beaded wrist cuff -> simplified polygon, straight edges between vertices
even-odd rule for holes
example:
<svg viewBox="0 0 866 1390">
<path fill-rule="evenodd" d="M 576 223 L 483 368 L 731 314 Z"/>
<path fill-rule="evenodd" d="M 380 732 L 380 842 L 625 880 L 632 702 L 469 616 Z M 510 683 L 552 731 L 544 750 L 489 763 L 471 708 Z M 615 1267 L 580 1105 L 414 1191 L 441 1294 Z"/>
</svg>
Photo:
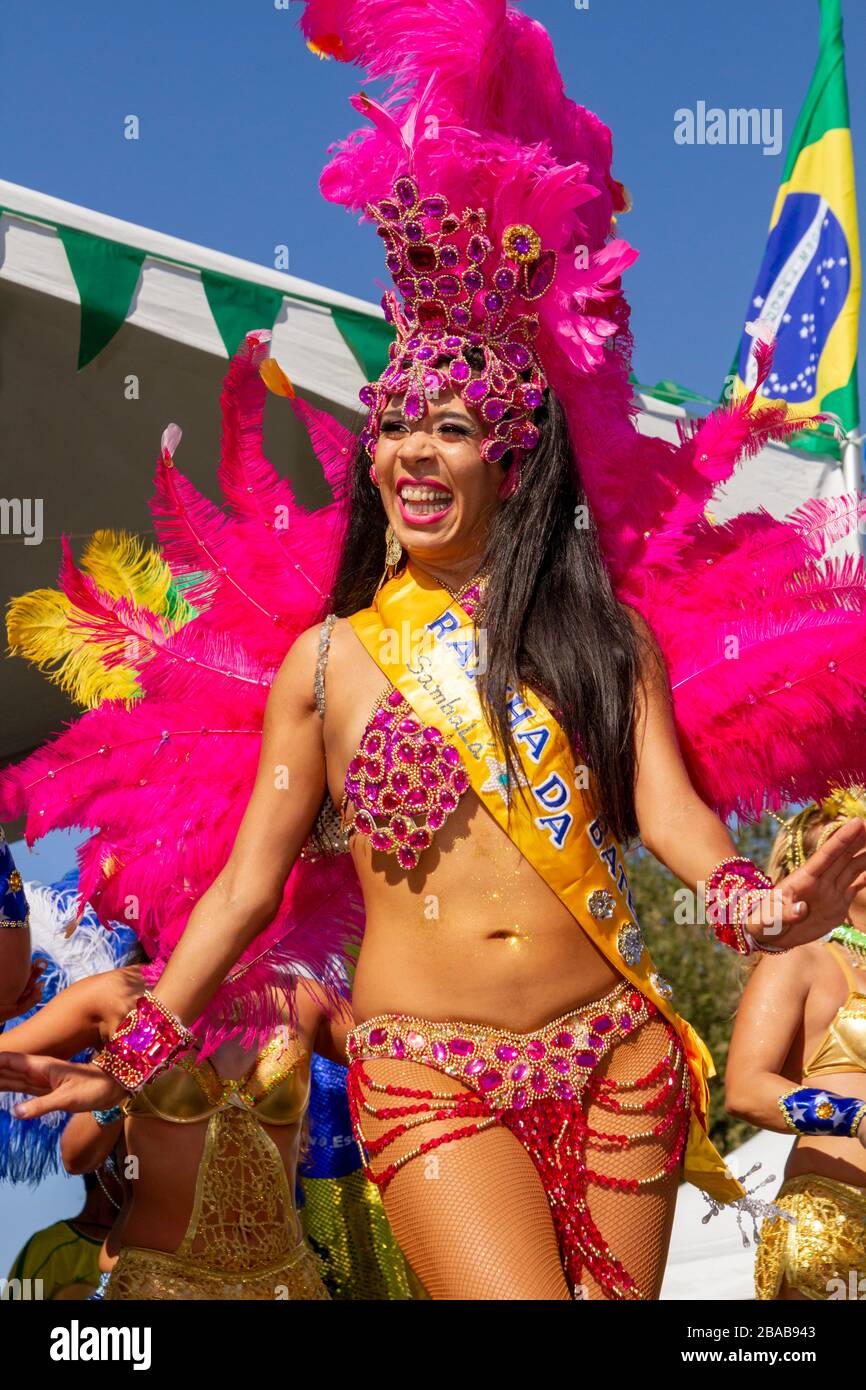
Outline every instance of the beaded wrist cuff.
<svg viewBox="0 0 866 1390">
<path fill-rule="evenodd" d="M 94 1059 L 95 1064 L 130 1092 L 137 1092 L 158 1074 L 167 1068 L 179 1053 L 197 1045 L 195 1037 L 150 991 L 146 991 L 115 1031 L 103 1049 Z"/>
<path fill-rule="evenodd" d="M 92 1110 L 91 1113 L 96 1122 L 100 1127 L 104 1127 L 116 1122 L 122 1117 L 122 1111 L 120 1105 L 116 1105 L 107 1109 L 100 1109 Z"/>
<path fill-rule="evenodd" d="M 834 1135 L 840 1137 L 855 1137 L 859 1126 L 866 1112 L 866 1102 L 856 1098 L 844 1098 L 822 1089 L 803 1087 L 795 1089 L 779 1098 L 778 1105 L 788 1128 L 795 1133 L 803 1135 Z"/>
<path fill-rule="evenodd" d="M 755 948 L 774 953 L 789 949 L 784 947 L 769 948 L 763 945 L 745 928 L 744 923 L 760 905 L 763 895 L 774 887 L 773 882 L 746 856 L 731 856 L 718 863 L 709 874 L 705 886 L 706 921 L 713 927 L 717 939 L 740 954 L 749 955 Z"/>
<path fill-rule="evenodd" d="M 29 905 L 23 889 L 22 877 L 15 865 L 2 827 L 0 827 L 0 929 L 26 929 L 29 925 Z"/>
</svg>

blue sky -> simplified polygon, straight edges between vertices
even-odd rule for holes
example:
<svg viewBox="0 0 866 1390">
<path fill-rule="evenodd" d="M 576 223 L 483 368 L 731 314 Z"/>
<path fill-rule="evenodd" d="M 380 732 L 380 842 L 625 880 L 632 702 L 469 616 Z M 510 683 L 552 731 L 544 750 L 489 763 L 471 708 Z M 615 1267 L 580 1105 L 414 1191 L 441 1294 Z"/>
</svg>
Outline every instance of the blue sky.
<svg viewBox="0 0 866 1390">
<path fill-rule="evenodd" d="M 270 266 L 275 244 L 288 244 L 292 273 L 377 301 L 384 273 L 377 238 L 342 209 L 325 203 L 316 187 L 327 144 L 360 123 L 346 99 L 361 83 L 356 70 L 312 57 L 294 26 L 296 6 L 278 10 L 272 0 L 145 0 L 131 6 L 90 0 L 73 5 L 56 0 L 4 0 L 0 76 L 0 171 L 6 179 Z M 760 261 L 784 155 L 766 156 L 760 146 L 686 146 L 674 143 L 674 111 L 684 106 L 781 108 L 787 140 L 807 88 L 817 50 L 818 0 L 729 0 L 713 5 L 686 0 L 589 0 L 589 9 L 576 11 L 573 0 L 527 0 L 524 7 L 551 31 L 569 94 L 598 113 L 614 132 L 614 172 L 631 191 L 635 208 L 620 220 L 621 233 L 642 253 L 624 281 L 632 304 L 637 377 L 649 384 L 665 376 L 714 398 L 730 363 Z M 866 3 L 844 0 L 848 69 L 859 189 L 866 188 L 866 98 L 859 80 L 866 54 Z M 132 112 L 141 119 L 141 138 L 135 143 L 122 138 L 122 119 Z"/>
</svg>

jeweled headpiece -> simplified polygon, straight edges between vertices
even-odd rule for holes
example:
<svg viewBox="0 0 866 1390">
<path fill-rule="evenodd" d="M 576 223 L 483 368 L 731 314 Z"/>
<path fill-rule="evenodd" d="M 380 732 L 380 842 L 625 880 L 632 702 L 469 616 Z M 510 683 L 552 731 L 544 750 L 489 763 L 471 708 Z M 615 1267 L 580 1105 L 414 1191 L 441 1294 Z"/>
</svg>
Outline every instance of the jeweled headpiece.
<svg viewBox="0 0 866 1390">
<path fill-rule="evenodd" d="M 567 422 L 576 471 L 594 503 L 628 474 L 636 433 L 630 423 L 630 338 L 621 275 L 638 253 L 616 234 L 616 215 L 630 206 L 626 191 L 611 173 L 611 133 L 595 114 L 567 98 L 549 36 L 539 23 L 502 0 L 305 0 L 300 22 L 313 52 L 352 64 L 389 85 L 380 102 L 361 91 L 349 99 L 368 124 L 332 146 L 319 186 L 326 199 L 363 213 L 383 238 L 394 285 L 382 302 L 397 335 L 385 372 L 361 392 L 371 412 L 361 439 L 371 451 L 387 396 L 402 393 L 404 414 L 418 420 L 438 391 L 455 386 L 488 427 L 482 455 L 495 461 L 514 451 L 516 467 L 508 469 L 506 489 L 516 486 L 523 457 L 538 441 L 533 415 L 547 386 L 555 393 Z"/>
<path fill-rule="evenodd" d="M 487 216 L 483 208 L 452 212 L 444 195 L 421 196 L 415 178 L 404 174 L 394 181 L 392 196 L 365 206 L 386 246 L 386 262 L 403 302 L 390 290 L 383 297 L 384 316 L 397 329 L 388 367 L 377 382 L 363 386 L 359 397 L 371 410 L 361 440 L 372 455 L 383 411 L 391 395 L 405 393 L 403 407 L 406 418 L 419 419 L 442 390 L 456 389 L 492 428 L 480 447 L 483 458 L 494 462 L 513 449 L 532 449 L 540 437 L 531 415 L 541 402 L 546 377 L 533 345 L 540 321 L 527 307 L 550 290 L 556 270 L 556 253 L 543 250 L 539 235 L 529 224 L 510 224 L 496 240 L 487 233 Z M 483 355 L 483 368 L 475 372 L 465 354 L 472 347 Z M 435 366 L 442 357 L 451 358 L 447 365 Z"/>
<path fill-rule="evenodd" d="M 804 836 L 807 829 L 823 819 L 824 824 L 816 840 L 812 853 L 816 852 L 844 821 L 861 817 L 866 818 L 866 787 L 856 784 L 849 787 L 834 787 L 828 796 L 817 802 L 812 802 L 787 820 L 770 811 L 770 814 L 786 832 L 784 863 L 786 870 L 789 874 L 804 864 L 809 855 L 806 850 Z"/>
</svg>

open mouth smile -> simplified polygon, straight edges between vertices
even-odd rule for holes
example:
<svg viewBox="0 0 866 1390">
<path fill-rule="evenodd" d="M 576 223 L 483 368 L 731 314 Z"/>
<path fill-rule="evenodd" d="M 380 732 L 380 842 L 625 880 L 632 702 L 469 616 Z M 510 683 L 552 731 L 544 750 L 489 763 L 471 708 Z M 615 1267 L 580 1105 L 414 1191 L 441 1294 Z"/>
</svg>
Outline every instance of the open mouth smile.
<svg viewBox="0 0 866 1390">
<path fill-rule="evenodd" d="M 400 482 L 397 487 L 397 500 L 403 520 L 411 524 L 430 524 L 445 516 L 452 506 L 454 500 L 452 492 L 441 485 L 433 486 L 427 483 Z"/>
</svg>

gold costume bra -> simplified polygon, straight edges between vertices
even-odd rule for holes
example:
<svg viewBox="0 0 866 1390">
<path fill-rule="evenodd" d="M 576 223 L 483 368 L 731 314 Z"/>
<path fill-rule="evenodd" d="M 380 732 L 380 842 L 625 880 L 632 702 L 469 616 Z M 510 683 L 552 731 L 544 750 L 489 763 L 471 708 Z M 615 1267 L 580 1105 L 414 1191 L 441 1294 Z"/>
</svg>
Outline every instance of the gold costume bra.
<svg viewBox="0 0 866 1390">
<path fill-rule="evenodd" d="M 154 1116 L 175 1123 L 194 1123 L 203 1121 L 229 1105 L 240 1106 L 252 1112 L 260 1123 L 279 1126 L 299 1123 L 306 1109 L 310 1091 L 310 1056 L 298 1039 L 284 1028 L 277 1033 L 241 1078 L 225 1078 L 218 1073 L 208 1058 L 198 1063 L 190 1052 L 179 1058 L 171 1068 L 124 1102 L 125 1114 L 140 1116 Z"/>
<path fill-rule="evenodd" d="M 815 1072 L 866 1072 L 866 994 L 861 990 L 851 968 L 847 963 L 843 949 L 834 942 L 826 942 L 845 976 L 850 991 L 844 1003 L 838 1010 L 823 1039 L 803 1071 L 803 1080 Z"/>
<path fill-rule="evenodd" d="M 208 1122 L 188 1228 L 174 1255 L 186 1259 L 194 1268 L 242 1276 L 296 1256 L 301 1231 L 282 1155 L 264 1126 L 296 1125 L 304 1116 L 310 1093 L 310 1054 L 285 1025 L 278 1031 L 242 1078 L 224 1078 L 207 1059 L 197 1063 L 189 1053 L 179 1058 L 172 1067 L 122 1103 L 125 1114 L 143 1118 L 154 1117 L 180 1124 Z"/>
</svg>

